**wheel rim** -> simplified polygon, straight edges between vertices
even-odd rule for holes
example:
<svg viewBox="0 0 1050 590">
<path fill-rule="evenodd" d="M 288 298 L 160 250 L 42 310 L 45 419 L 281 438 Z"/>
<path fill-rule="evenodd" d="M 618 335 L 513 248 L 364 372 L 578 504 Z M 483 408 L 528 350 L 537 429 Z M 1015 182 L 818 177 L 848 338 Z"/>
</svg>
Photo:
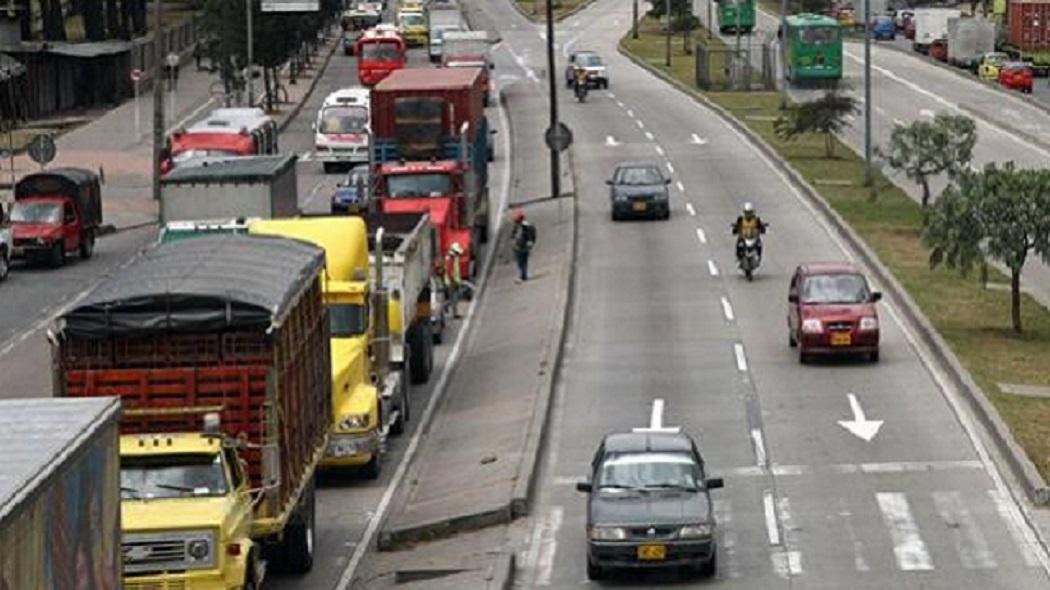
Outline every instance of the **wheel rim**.
<svg viewBox="0 0 1050 590">
<path fill-rule="evenodd" d="M 4 278 L 7 276 L 9 268 L 9 263 L 6 255 L 2 255 L 4 256 L 0 256 L 0 278 Z"/>
<path fill-rule="evenodd" d="M 312 517 L 307 520 L 305 544 L 307 556 L 312 557 L 314 552 L 314 526 L 313 519 Z"/>
</svg>

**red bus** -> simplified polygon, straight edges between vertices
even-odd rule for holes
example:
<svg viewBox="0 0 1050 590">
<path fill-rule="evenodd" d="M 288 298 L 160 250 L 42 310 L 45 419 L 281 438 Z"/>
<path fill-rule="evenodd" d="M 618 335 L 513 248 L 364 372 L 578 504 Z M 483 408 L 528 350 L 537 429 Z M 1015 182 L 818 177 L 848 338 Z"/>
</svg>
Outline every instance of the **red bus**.
<svg viewBox="0 0 1050 590">
<path fill-rule="evenodd" d="M 392 27 L 388 25 L 380 25 L 365 32 L 356 42 L 354 52 L 358 59 L 358 72 L 360 83 L 365 86 L 373 86 L 394 71 L 405 67 L 407 59 L 407 47 L 401 35 Z"/>
</svg>

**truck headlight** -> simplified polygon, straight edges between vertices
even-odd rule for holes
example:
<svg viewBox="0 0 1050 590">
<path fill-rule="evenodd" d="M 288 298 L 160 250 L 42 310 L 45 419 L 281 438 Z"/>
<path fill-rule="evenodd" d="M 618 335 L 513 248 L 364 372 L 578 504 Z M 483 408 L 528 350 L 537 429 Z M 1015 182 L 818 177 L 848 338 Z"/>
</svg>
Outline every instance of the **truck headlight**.
<svg viewBox="0 0 1050 590">
<path fill-rule="evenodd" d="M 198 539 L 189 541 L 186 551 L 188 556 L 197 561 L 205 560 L 210 554 L 210 549 L 211 549 L 209 541 L 204 539 Z"/>
<path fill-rule="evenodd" d="M 627 537 L 627 532 L 625 528 L 617 527 L 595 526 L 590 529 L 590 539 L 600 541 L 619 540 L 625 540 Z"/>
<path fill-rule="evenodd" d="M 876 317 L 861 317 L 859 325 L 859 331 L 874 331 L 878 329 L 878 321 Z"/>
<path fill-rule="evenodd" d="M 679 538 L 704 538 L 711 537 L 714 532 L 714 524 L 696 524 L 683 526 L 679 531 Z"/>
<path fill-rule="evenodd" d="M 338 424 L 339 429 L 344 430 L 366 428 L 369 424 L 369 418 L 368 414 L 351 414 L 343 417 Z"/>
<path fill-rule="evenodd" d="M 818 319 L 805 319 L 802 323 L 801 330 L 802 328 L 802 332 L 811 334 L 820 333 L 823 331 L 822 322 Z"/>
</svg>

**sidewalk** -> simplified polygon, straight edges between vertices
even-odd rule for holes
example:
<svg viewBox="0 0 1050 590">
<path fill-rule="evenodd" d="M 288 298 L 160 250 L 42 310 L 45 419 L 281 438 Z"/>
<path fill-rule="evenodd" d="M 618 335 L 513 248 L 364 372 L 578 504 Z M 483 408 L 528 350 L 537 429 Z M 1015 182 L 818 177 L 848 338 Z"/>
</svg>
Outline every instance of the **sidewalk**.
<svg viewBox="0 0 1050 590">
<path fill-rule="evenodd" d="M 157 219 L 157 204 L 152 197 L 152 137 L 153 103 L 152 90 L 145 90 L 139 98 L 126 101 L 95 120 L 56 138 L 57 156 L 47 167 L 73 166 L 102 171 L 104 183 L 102 191 L 104 222 L 116 230 L 154 223 Z M 190 123 L 219 105 L 218 99 L 210 94 L 210 86 L 219 79 L 217 74 L 196 70 L 193 59 L 184 59 L 176 92 L 165 92 L 165 125 L 168 133 Z M 274 115 L 281 129 L 295 116 L 324 70 L 339 41 L 338 37 L 327 37 L 312 61 L 313 67 L 300 73 L 296 85 L 287 84 L 287 70 L 281 72 L 280 80 L 289 93 L 289 104 L 281 104 Z M 40 170 L 39 166 L 23 154 L 15 158 L 15 169 L 17 177 Z M 5 180 L 9 174 L 6 161 L 0 164 L 5 169 L 0 173 Z"/>
<path fill-rule="evenodd" d="M 575 228 L 575 207 L 571 197 L 530 203 L 526 213 L 537 228 L 538 241 L 530 259 L 530 279 L 516 284 L 517 270 L 509 251 L 510 222 L 502 229 L 491 274 L 475 312 L 476 324 L 430 425 L 379 530 L 379 552 L 369 555 L 365 572 L 360 573 L 355 587 L 371 589 L 397 585 L 408 588 L 500 588 L 511 578 L 514 554 L 507 541 L 507 527 L 501 526 L 526 512 L 545 425 L 570 302 Z M 547 194 L 547 159 L 527 156 L 540 152 L 547 107 L 541 96 L 523 83 L 508 90 L 506 103 L 513 105 L 513 159 L 511 203 Z M 571 176 L 566 175 L 564 192 L 572 192 Z"/>
</svg>

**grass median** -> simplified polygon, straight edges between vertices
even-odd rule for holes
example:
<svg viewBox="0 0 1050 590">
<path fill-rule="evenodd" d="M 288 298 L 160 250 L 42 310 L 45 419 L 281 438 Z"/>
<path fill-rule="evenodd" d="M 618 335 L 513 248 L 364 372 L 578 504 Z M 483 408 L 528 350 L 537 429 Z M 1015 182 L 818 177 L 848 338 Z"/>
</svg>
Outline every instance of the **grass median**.
<svg viewBox="0 0 1050 590">
<path fill-rule="evenodd" d="M 546 0 L 514 0 L 522 10 L 522 12 L 532 20 L 541 22 L 545 22 Z M 570 13 L 593 0 L 552 0 L 554 3 L 552 9 L 555 21 L 559 21 Z"/>
<path fill-rule="evenodd" d="M 1006 276 L 990 269 L 988 280 L 993 289 L 984 287 L 975 274 L 967 278 L 947 269 L 930 270 L 927 251 L 921 243 L 922 215 L 921 207 L 881 174 L 876 174 L 874 188 L 863 187 L 864 161 L 846 145 L 836 139 L 835 158 L 825 158 L 824 138 L 816 135 L 785 143 L 774 134 L 773 122 L 779 114 L 779 95 L 774 92 L 707 92 L 703 95 L 726 109 L 763 138 L 775 151 L 803 176 L 860 235 L 907 290 L 979 384 L 1045 479 L 1050 481 L 1050 399 L 1007 394 L 999 388 L 1004 383 L 1050 387 L 1050 312 L 1026 294 L 1021 305 L 1025 333 L 1018 335 L 1010 330 L 1010 293 L 1000 287 L 1009 283 Z M 674 46 L 671 69 L 664 65 L 665 40 L 656 23 L 650 20 L 641 25 L 639 40 L 626 35 L 620 45 L 634 56 L 695 89 L 695 55 L 684 53 L 680 39 Z M 706 31 L 693 37 L 706 40 Z"/>
</svg>

